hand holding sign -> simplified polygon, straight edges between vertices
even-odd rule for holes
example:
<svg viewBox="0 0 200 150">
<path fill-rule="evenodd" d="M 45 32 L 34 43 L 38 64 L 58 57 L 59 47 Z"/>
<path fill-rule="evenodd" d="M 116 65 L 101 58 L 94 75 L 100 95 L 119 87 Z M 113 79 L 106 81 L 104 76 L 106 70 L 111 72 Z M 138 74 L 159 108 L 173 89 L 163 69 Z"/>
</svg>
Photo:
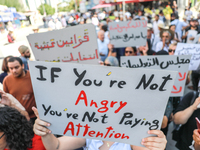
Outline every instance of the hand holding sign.
<svg viewBox="0 0 200 150">
<path fill-rule="evenodd" d="M 84 139 L 77 138 L 73 137 L 62 137 L 62 140 L 58 139 L 57 139 L 52 135 L 50 130 L 46 128 L 50 126 L 50 124 L 44 121 L 40 120 L 39 116 L 38 111 L 34 106 L 32 109 L 34 112 L 37 118 L 35 122 L 33 130 L 34 130 L 35 134 L 36 134 L 42 137 L 43 141 L 43 145 L 44 144 L 47 150 L 49 146 L 52 150 L 55 146 L 55 150 L 56 149 L 60 148 L 60 145 L 62 145 L 62 149 L 75 149 L 84 146 L 90 146 L 86 144 L 86 140 Z M 156 137 L 149 137 L 142 139 L 141 144 L 143 145 L 150 150 L 156 148 L 161 149 L 165 149 L 167 141 L 165 136 L 162 131 L 158 130 L 150 130 L 149 129 L 148 134 L 153 134 L 158 136 Z M 136 150 L 139 148 L 141 149 L 141 147 L 131 145 L 131 148 Z M 106 143 L 106 141 L 103 142 Z M 113 142 L 112 144 L 114 144 Z"/>
</svg>

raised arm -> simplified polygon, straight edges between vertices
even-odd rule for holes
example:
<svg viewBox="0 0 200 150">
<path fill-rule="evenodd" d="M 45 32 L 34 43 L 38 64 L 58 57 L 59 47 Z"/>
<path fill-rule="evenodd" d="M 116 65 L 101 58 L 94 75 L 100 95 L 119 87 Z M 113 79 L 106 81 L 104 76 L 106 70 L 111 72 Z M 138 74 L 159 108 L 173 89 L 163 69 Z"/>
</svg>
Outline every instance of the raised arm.
<svg viewBox="0 0 200 150">
<path fill-rule="evenodd" d="M 73 137 L 65 136 L 58 138 L 55 137 L 47 127 L 51 126 L 49 125 L 51 124 L 44 121 L 40 120 L 39 116 L 38 111 L 34 106 L 32 109 L 34 112 L 37 118 L 34 125 L 34 129 L 33 129 L 35 133 L 36 134 L 42 137 L 42 140 L 44 145 L 46 149 L 47 150 L 70 150 L 79 148 L 85 145 L 86 143 L 86 139 Z"/>
</svg>

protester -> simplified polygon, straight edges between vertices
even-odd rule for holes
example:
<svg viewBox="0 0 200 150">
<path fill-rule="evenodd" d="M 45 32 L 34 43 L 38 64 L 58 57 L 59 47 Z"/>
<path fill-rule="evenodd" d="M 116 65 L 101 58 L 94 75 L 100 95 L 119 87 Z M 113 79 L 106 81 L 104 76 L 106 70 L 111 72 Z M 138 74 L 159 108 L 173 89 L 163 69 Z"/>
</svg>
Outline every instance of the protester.
<svg viewBox="0 0 200 150">
<path fill-rule="evenodd" d="M 104 150 L 112 147 L 115 150 L 141 150 L 145 150 L 146 148 L 136 146 L 122 143 L 108 141 L 94 140 L 80 138 L 74 137 L 65 136 L 58 138 L 55 137 L 47 127 L 51 124 L 41 120 L 40 119 L 38 114 L 38 110 L 34 107 L 33 106 L 33 111 L 34 111 L 37 118 L 34 125 L 34 133 L 42 137 L 42 140 L 45 147 L 48 150 L 56 149 L 60 150 L 67 149 L 74 149 L 85 146 L 87 150 L 100 149 Z M 151 130 L 147 132 L 149 133 L 147 134 L 153 134 L 158 136 L 156 137 L 148 137 L 143 139 L 141 143 L 143 145 L 149 149 L 151 150 L 156 149 L 161 150 L 165 149 L 166 143 L 166 138 L 163 133 L 159 130 Z"/>
<path fill-rule="evenodd" d="M 177 45 L 177 43 L 175 42 L 173 43 L 169 46 L 168 53 L 170 55 L 174 55 Z"/>
<path fill-rule="evenodd" d="M 169 46 L 172 42 L 171 41 L 174 37 L 173 31 L 172 33 L 171 30 L 162 30 L 164 31 L 160 32 L 160 36 L 162 39 L 162 41 L 157 43 L 156 48 L 155 52 L 156 51 L 157 52 L 161 50 L 164 50 L 168 52 Z"/>
<path fill-rule="evenodd" d="M 200 129 L 196 129 L 193 131 L 193 135 L 194 145 L 193 144 L 190 148 L 193 150 L 200 150 Z"/>
<path fill-rule="evenodd" d="M 8 56 L 6 57 L 5 57 L 3 61 L 2 68 L 3 73 L 0 74 L 0 81 L 3 85 L 3 81 L 5 77 L 9 74 L 10 74 L 8 66 L 8 61 L 10 57 L 11 57 L 13 56 Z"/>
<path fill-rule="evenodd" d="M 163 25 L 164 23 L 160 20 L 159 19 L 159 15 L 156 15 L 155 17 L 155 21 L 153 23 L 153 27 L 154 33 L 155 35 L 159 35 L 160 32 L 158 28 L 158 25 L 162 23 Z"/>
<path fill-rule="evenodd" d="M 56 17 L 55 22 L 55 29 L 61 29 L 62 28 L 62 24 Z"/>
<path fill-rule="evenodd" d="M 116 57 L 110 56 L 106 58 L 104 64 L 104 66 L 119 66 L 119 63 Z"/>
<path fill-rule="evenodd" d="M 175 124 L 180 124 L 182 125 L 180 129 L 179 130 L 179 138 L 176 144 L 176 147 L 181 150 L 189 150 L 189 146 L 192 145 L 192 138 L 193 130 L 197 128 L 196 123 L 195 117 L 199 116 L 200 114 L 200 109 L 198 109 L 198 105 L 200 104 L 200 97 L 198 97 L 198 94 L 200 93 L 195 92 L 191 91 L 193 92 L 190 92 L 183 97 L 182 100 L 178 106 L 174 113 L 174 120 Z"/>
<path fill-rule="evenodd" d="M 54 24 L 52 17 L 48 23 L 49 30 L 54 30 L 56 27 L 55 22 Z"/>
<path fill-rule="evenodd" d="M 34 135 L 33 128 L 31 122 L 28 121 L 25 116 L 24 116 L 17 110 L 11 107 L 7 106 L 3 107 L 0 107 L 0 149 L 3 150 L 45 150 L 40 136 L 36 135 Z"/>
<path fill-rule="evenodd" d="M 137 51 L 136 47 L 126 47 L 125 50 L 125 56 L 137 56 Z"/>
<path fill-rule="evenodd" d="M 105 34 L 103 30 L 100 30 L 98 33 L 98 39 L 97 40 L 98 44 L 99 54 L 101 58 L 102 61 L 104 62 L 108 54 L 108 47 L 109 41 L 106 39 L 105 38 L 104 34 Z"/>
<path fill-rule="evenodd" d="M 36 119 L 34 114 L 31 108 L 34 106 L 36 106 L 35 100 L 33 92 L 32 84 L 31 83 L 30 72 L 26 70 L 24 70 L 24 65 L 22 61 L 19 57 L 11 57 L 8 61 L 8 67 L 11 74 L 11 75 L 5 77 L 3 84 L 3 88 L 6 93 L 9 93 L 13 95 L 23 106 L 29 114 L 29 118 L 30 117 L 32 122 L 34 123 L 35 118 Z"/>
<path fill-rule="evenodd" d="M 175 42 L 181 42 L 181 37 L 178 32 L 174 31 L 176 30 L 176 25 L 170 25 L 169 29 L 174 32 L 174 39 L 172 39 L 174 43 Z"/>
<path fill-rule="evenodd" d="M 9 31 L 7 37 L 9 43 L 14 43 L 16 38 L 14 34 L 14 30 L 11 26 L 8 30 Z"/>
<path fill-rule="evenodd" d="M 24 69 L 27 70 L 29 70 L 28 63 L 28 61 L 31 55 L 30 52 L 29 48 L 26 46 L 22 45 L 18 48 L 18 52 L 19 51 L 21 55 L 20 58 L 21 58 L 24 65 Z"/>
<path fill-rule="evenodd" d="M 157 37 L 154 33 L 152 24 L 149 24 L 148 22 L 147 27 L 147 40 L 149 40 L 149 45 L 151 49 L 151 50 L 155 51 L 156 50 L 156 46 L 159 41 L 160 43 L 160 39 L 158 35 Z"/>
</svg>

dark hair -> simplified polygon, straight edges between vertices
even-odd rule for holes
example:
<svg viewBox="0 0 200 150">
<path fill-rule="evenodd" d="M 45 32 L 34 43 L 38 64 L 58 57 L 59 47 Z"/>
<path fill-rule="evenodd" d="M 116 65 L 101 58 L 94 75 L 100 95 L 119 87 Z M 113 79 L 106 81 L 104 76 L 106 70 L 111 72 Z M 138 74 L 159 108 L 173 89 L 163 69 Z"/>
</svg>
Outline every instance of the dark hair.
<svg viewBox="0 0 200 150">
<path fill-rule="evenodd" d="M 18 61 L 22 67 L 23 63 L 21 59 L 22 58 L 16 57 L 11 57 L 8 61 L 9 62 L 11 62 Z"/>
<path fill-rule="evenodd" d="M 132 48 L 135 54 L 137 52 L 137 48 L 136 47 L 132 47 Z"/>
<path fill-rule="evenodd" d="M 13 56 L 8 56 L 4 58 L 2 66 L 2 71 L 7 72 L 9 71 L 8 64 L 8 63 L 7 59 L 12 57 Z"/>
<path fill-rule="evenodd" d="M 169 26 L 169 29 L 173 26 L 177 27 L 175 26 L 177 25 L 173 24 Z"/>
<path fill-rule="evenodd" d="M 107 25 L 103 25 L 102 28 L 102 29 L 104 32 L 108 31 L 108 26 Z"/>
<path fill-rule="evenodd" d="M 6 138 L 6 142 L 10 150 L 27 150 L 27 148 L 31 148 L 32 146 L 32 139 L 34 135 L 33 128 L 33 127 L 30 121 L 27 120 L 25 116 L 24 116 L 17 110 L 13 108 L 7 106 L 3 107 L 0 107 L 0 131 L 4 132 Z"/>
</svg>

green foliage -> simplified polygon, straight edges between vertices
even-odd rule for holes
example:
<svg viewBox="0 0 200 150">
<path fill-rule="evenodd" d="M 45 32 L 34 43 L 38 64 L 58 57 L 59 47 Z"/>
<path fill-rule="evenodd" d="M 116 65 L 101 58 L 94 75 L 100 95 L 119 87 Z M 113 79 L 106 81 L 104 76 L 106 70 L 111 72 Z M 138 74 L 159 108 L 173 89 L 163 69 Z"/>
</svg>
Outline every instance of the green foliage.
<svg viewBox="0 0 200 150">
<path fill-rule="evenodd" d="M 23 11 L 24 9 L 23 5 L 18 1 L 20 0 L 0 0 L 0 5 L 6 5 L 8 7 L 15 7 L 17 11 Z"/>
<path fill-rule="evenodd" d="M 53 15 L 55 12 L 55 8 L 53 8 L 49 5 L 48 4 L 44 4 L 45 11 L 47 15 Z M 43 5 L 40 5 L 38 9 L 42 15 L 44 14 Z"/>
<path fill-rule="evenodd" d="M 75 10 L 75 0 L 71 0 L 68 4 L 67 2 L 68 6 L 64 7 L 58 7 L 58 11 L 61 12 L 70 12 L 71 10 Z M 79 4 L 81 0 L 76 0 L 77 6 L 78 4 L 77 8 L 79 11 Z"/>
</svg>

